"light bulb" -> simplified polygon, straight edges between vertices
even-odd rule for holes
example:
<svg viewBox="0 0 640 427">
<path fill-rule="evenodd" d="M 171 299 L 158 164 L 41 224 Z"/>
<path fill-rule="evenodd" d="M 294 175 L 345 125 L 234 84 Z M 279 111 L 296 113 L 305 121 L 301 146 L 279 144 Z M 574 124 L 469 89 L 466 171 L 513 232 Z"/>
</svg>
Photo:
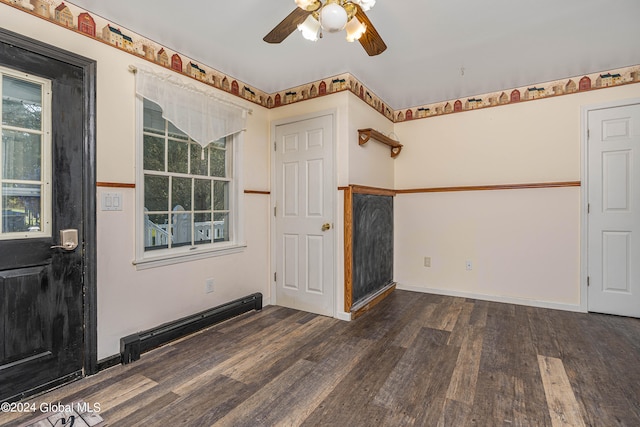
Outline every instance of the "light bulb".
<svg viewBox="0 0 640 427">
<path fill-rule="evenodd" d="M 320 15 L 320 20 L 322 28 L 327 31 L 333 33 L 342 30 L 347 23 L 348 18 L 347 13 L 343 7 L 335 3 L 330 3 L 321 8 Z"/>
</svg>

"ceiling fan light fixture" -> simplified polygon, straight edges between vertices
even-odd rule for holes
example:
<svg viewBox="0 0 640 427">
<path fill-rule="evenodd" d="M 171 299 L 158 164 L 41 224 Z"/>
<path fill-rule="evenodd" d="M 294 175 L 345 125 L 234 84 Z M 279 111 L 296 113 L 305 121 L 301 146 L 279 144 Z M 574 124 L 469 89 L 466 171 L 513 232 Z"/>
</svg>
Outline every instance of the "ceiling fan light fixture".
<svg viewBox="0 0 640 427">
<path fill-rule="evenodd" d="M 347 34 L 346 39 L 349 42 L 353 42 L 360 39 L 361 36 L 365 33 L 366 29 L 366 25 L 362 23 L 354 16 L 347 24 L 345 28 Z"/>
<path fill-rule="evenodd" d="M 316 3 L 316 0 L 295 0 L 296 5 L 300 8 L 304 10 L 309 10 L 310 7 L 315 3 Z"/>
<path fill-rule="evenodd" d="M 319 22 L 311 15 L 309 15 L 304 22 L 297 26 L 298 30 L 301 32 L 303 37 L 308 40 L 313 41 L 317 41 L 319 37 L 319 34 L 321 26 Z"/>
<path fill-rule="evenodd" d="M 345 29 L 347 42 L 352 42 L 356 39 L 369 56 L 375 56 L 384 52 L 388 48 L 363 10 L 369 9 L 375 4 L 375 0 L 294 0 L 296 8 L 268 33 L 263 39 L 266 43 L 277 44 L 282 42 L 297 29 L 301 32 L 305 39 L 316 41 L 325 33 L 334 33 Z"/>
<path fill-rule="evenodd" d="M 331 33 L 340 31 L 346 27 L 348 16 L 346 11 L 343 7 L 336 3 L 328 0 L 327 4 L 324 5 L 320 11 L 320 22 L 323 30 L 325 30 Z"/>
</svg>

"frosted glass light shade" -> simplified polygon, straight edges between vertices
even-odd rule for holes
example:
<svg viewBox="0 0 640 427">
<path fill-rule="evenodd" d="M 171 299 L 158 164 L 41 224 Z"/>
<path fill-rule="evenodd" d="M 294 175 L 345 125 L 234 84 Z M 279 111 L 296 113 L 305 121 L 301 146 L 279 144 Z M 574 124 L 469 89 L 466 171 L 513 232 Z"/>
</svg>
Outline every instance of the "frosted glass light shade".
<svg viewBox="0 0 640 427">
<path fill-rule="evenodd" d="M 324 6 L 321 10 L 320 15 L 320 21 L 323 29 L 331 33 L 339 31 L 343 29 L 347 23 L 347 13 L 343 7 L 337 4 L 333 3 L 329 3 Z"/>
<path fill-rule="evenodd" d="M 346 25 L 345 29 L 347 33 L 346 40 L 349 42 L 353 42 L 359 39 L 363 35 L 366 30 L 366 26 L 362 23 L 354 16 Z"/>
<path fill-rule="evenodd" d="M 372 8 L 375 4 L 376 0 L 352 0 L 352 1 L 360 6 L 363 11 L 367 11 Z"/>
<path fill-rule="evenodd" d="M 321 27 L 319 22 L 311 15 L 309 15 L 304 22 L 297 26 L 298 30 L 301 31 L 303 37 L 308 40 L 313 41 L 317 41 L 319 33 Z"/>
</svg>

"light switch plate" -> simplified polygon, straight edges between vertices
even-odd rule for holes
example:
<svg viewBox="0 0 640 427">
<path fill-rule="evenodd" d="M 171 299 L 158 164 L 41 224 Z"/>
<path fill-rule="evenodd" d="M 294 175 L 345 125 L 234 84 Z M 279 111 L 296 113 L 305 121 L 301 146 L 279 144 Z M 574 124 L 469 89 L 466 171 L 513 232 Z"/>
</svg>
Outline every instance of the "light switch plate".
<svg viewBox="0 0 640 427">
<path fill-rule="evenodd" d="M 101 209 L 104 211 L 122 211 L 122 193 L 118 192 L 106 192 L 102 193 L 101 204 Z"/>
</svg>

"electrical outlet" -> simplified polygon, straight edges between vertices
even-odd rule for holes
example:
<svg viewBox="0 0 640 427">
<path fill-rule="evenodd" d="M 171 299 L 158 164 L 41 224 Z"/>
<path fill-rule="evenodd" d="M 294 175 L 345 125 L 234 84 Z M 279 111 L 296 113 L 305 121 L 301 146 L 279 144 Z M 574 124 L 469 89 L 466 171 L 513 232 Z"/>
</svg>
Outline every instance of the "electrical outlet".
<svg viewBox="0 0 640 427">
<path fill-rule="evenodd" d="M 473 268 L 472 262 L 471 260 L 467 260 L 466 263 L 466 269 L 467 271 L 471 271 Z"/>
<path fill-rule="evenodd" d="M 424 257 L 424 267 L 431 267 L 431 257 Z"/>
<path fill-rule="evenodd" d="M 212 293 L 214 290 L 214 279 L 212 278 L 208 278 L 210 279 L 206 279 L 205 284 L 205 293 Z"/>
</svg>

